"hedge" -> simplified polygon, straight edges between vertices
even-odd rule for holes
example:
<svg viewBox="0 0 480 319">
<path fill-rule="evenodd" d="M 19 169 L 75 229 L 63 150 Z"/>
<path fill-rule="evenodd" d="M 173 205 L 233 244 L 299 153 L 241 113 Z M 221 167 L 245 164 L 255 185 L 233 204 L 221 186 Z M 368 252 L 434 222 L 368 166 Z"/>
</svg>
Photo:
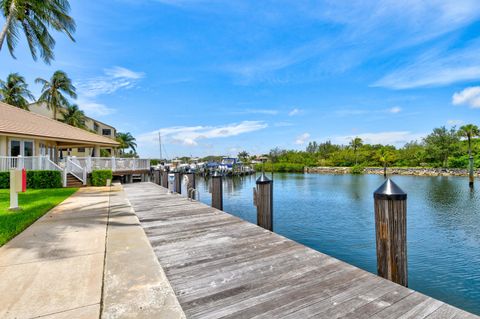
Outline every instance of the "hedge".
<svg viewBox="0 0 480 319">
<path fill-rule="evenodd" d="M 27 189 L 39 189 L 58 188 L 62 188 L 62 176 L 60 171 L 42 170 L 44 171 L 27 171 Z M 10 172 L 0 172 L 0 189 L 10 189 Z"/>
<path fill-rule="evenodd" d="M 93 170 L 91 174 L 91 182 L 92 186 L 106 186 L 107 180 L 108 179 L 112 180 L 113 174 L 112 175 L 112 170 Z"/>
<path fill-rule="evenodd" d="M 272 164 L 269 162 L 264 164 L 266 165 L 260 164 L 256 164 L 255 166 L 255 170 L 259 172 L 263 171 L 262 170 L 263 165 L 266 172 L 271 172 L 273 167 L 273 171 L 276 172 L 295 173 L 293 172 L 302 173 L 304 172 L 304 166 L 303 164 L 291 163 L 283 163 L 285 162 L 278 163 L 274 163 L 272 168 Z"/>
</svg>

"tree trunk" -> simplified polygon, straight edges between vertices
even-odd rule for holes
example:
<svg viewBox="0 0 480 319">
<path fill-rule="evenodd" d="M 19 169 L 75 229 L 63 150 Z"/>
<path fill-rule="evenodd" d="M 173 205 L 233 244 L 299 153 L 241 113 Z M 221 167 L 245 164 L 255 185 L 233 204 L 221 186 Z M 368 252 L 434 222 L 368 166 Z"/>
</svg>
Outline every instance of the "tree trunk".
<svg viewBox="0 0 480 319">
<path fill-rule="evenodd" d="M 3 43 L 5 42 L 6 36 L 9 28 L 13 20 L 14 13 L 15 9 L 15 1 L 12 1 L 11 5 L 10 3 L 9 13 L 7 17 L 6 16 L 6 21 L 4 26 L 0 34 L 0 52 L 2 49 Z"/>
</svg>

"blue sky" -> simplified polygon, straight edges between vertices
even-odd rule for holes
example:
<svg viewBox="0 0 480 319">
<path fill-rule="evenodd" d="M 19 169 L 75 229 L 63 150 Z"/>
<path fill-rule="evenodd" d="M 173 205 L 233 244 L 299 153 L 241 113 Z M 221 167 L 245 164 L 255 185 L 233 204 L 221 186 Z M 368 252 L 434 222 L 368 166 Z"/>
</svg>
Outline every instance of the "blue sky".
<svg viewBox="0 0 480 319">
<path fill-rule="evenodd" d="M 48 77 L 57 69 L 65 70 L 75 82 L 79 95 L 77 103 L 89 115 L 136 136 L 141 156 L 158 157 L 158 132 L 160 128 L 168 156 L 236 155 L 241 149 L 253 153 L 266 152 L 274 147 L 303 149 L 309 141 L 331 141 L 345 144 L 355 135 L 368 142 L 400 145 L 423 136 L 440 125 L 480 124 L 480 5 L 477 0 L 448 0 L 305 1 L 137 0 L 97 0 L 94 5 L 72 0 L 72 13 L 77 23 L 76 43 L 71 43 L 62 35 L 57 35 L 56 60 L 50 65 L 33 61 L 22 42 L 17 49 L 17 60 L 13 60 L 5 51 L 0 52 L 0 77 L 4 79 L 9 72 L 19 72 L 27 78 L 37 96 L 40 88 L 32 83 L 37 76 Z"/>
</svg>

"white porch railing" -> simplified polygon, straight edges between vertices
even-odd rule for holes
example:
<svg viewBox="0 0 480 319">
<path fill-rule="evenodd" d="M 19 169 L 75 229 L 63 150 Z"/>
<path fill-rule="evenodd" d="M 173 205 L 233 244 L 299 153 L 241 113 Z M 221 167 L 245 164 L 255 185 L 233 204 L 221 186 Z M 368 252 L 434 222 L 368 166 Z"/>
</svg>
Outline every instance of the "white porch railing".
<svg viewBox="0 0 480 319">
<path fill-rule="evenodd" d="M 66 186 L 67 174 L 71 174 L 81 181 L 83 185 L 87 185 L 87 169 L 74 162 L 70 157 L 67 157 L 66 162 L 65 160 L 64 179 L 64 186 Z"/>
<path fill-rule="evenodd" d="M 127 158 L 105 157 L 69 157 L 71 161 L 82 167 L 86 168 L 87 172 L 90 173 L 94 170 L 110 169 L 114 172 L 119 171 L 125 171 L 150 170 L 150 159 Z"/>
<path fill-rule="evenodd" d="M 52 170 L 63 171 L 63 169 L 52 161 L 51 162 L 50 158 L 47 156 L 21 157 L 23 156 L 14 157 L 0 156 L 0 171 L 8 171 L 14 168 L 18 169 L 35 170 Z"/>
</svg>

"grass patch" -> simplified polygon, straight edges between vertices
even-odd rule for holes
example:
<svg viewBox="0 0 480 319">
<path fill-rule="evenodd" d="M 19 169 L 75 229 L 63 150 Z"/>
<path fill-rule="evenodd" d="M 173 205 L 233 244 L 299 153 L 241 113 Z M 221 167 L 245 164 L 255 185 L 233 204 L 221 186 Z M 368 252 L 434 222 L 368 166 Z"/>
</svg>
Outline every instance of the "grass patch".
<svg viewBox="0 0 480 319">
<path fill-rule="evenodd" d="M 22 209 L 19 211 L 9 211 L 9 190 L 0 190 L 0 246 L 4 245 L 7 242 L 25 229 L 51 209 L 57 205 L 77 191 L 77 188 L 60 188 L 58 189 L 51 189 L 27 190 L 27 193 L 19 193 L 19 205 Z"/>
</svg>

